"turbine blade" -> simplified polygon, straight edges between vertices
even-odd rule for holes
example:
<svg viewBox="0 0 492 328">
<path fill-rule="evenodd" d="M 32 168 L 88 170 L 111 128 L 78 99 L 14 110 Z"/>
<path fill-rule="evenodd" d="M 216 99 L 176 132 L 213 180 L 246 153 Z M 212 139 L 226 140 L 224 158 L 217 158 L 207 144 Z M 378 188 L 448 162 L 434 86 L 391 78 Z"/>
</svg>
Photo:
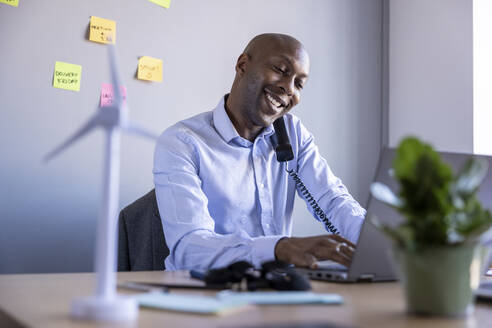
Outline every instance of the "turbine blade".
<svg viewBox="0 0 492 328">
<path fill-rule="evenodd" d="M 158 135 L 139 126 L 132 123 L 129 124 L 123 128 L 123 131 L 137 135 L 155 140 L 158 138 Z"/>
<path fill-rule="evenodd" d="M 120 107 L 123 103 L 121 88 L 122 86 L 121 82 L 117 68 L 117 62 L 116 55 L 115 46 L 111 44 L 108 45 L 109 53 L 109 61 L 111 73 L 111 77 L 113 86 L 114 104 L 116 107 Z"/>
<path fill-rule="evenodd" d="M 77 131 L 69 138 L 49 153 L 42 159 L 46 163 L 67 148 L 73 143 L 83 136 L 89 132 L 98 125 L 100 124 L 99 119 L 100 119 L 99 115 L 95 115 L 90 119 Z"/>
</svg>

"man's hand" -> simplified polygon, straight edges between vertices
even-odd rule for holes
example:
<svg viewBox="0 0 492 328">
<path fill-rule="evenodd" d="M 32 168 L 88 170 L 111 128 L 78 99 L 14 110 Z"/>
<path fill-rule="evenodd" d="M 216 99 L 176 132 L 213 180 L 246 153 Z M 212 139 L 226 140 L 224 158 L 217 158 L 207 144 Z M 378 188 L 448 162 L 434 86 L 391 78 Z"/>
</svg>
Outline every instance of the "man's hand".
<svg viewBox="0 0 492 328">
<path fill-rule="evenodd" d="M 293 237 L 289 238 L 284 238 L 277 242 L 274 252 L 277 260 L 281 260 L 295 265 L 301 267 L 305 267 L 316 268 L 316 262 L 322 260 L 332 260 L 340 263 L 348 267 L 350 265 L 353 254 L 355 250 L 355 245 L 342 237 L 337 235 L 323 235 L 319 236 L 297 238 Z"/>
</svg>

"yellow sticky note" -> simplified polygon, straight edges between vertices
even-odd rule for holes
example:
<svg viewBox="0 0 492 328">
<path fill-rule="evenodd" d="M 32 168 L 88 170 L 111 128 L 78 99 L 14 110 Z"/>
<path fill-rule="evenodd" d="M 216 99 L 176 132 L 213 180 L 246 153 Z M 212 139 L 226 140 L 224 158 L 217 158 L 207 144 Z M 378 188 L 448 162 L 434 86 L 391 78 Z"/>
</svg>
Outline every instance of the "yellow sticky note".
<svg viewBox="0 0 492 328">
<path fill-rule="evenodd" d="M 158 5 L 163 7 L 168 8 L 170 7 L 171 0 L 148 0 L 151 2 Z"/>
<path fill-rule="evenodd" d="M 138 69 L 138 73 L 137 75 L 138 79 L 151 81 L 162 82 L 162 60 L 146 56 L 144 56 L 139 58 Z"/>
<path fill-rule="evenodd" d="M 75 91 L 80 91 L 80 85 L 82 66 L 63 62 L 57 62 L 55 63 L 55 67 L 53 81 L 53 87 L 57 88 Z"/>
<path fill-rule="evenodd" d="M 108 44 L 109 43 L 115 44 L 116 36 L 116 22 L 111 20 L 106 19 L 94 16 L 91 16 L 90 25 L 90 31 L 89 40 L 91 41 Z"/>
<path fill-rule="evenodd" d="M 19 1 L 20 0 L 0 0 L 0 3 L 3 3 L 11 6 L 18 7 Z"/>
</svg>

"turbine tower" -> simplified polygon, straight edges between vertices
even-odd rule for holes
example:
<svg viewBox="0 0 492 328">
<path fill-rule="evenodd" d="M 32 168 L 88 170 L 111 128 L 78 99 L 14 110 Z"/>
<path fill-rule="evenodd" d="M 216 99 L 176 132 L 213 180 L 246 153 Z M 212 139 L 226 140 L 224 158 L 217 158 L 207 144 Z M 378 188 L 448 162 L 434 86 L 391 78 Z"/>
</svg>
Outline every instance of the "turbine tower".
<svg viewBox="0 0 492 328">
<path fill-rule="evenodd" d="M 96 235 L 95 264 L 97 275 L 97 282 L 95 295 L 74 300 L 71 305 L 71 316 L 78 319 L 85 319 L 97 321 L 123 321 L 134 320 L 138 315 L 138 306 L 134 299 L 116 295 L 116 262 L 117 224 L 119 196 L 120 146 L 121 132 L 128 132 L 156 140 L 156 135 L 131 123 L 128 116 L 129 109 L 123 99 L 120 89 L 121 85 L 117 69 L 115 49 L 113 45 L 108 45 L 110 66 L 113 89 L 113 102 L 111 106 L 97 109 L 96 113 L 77 131 L 59 146 L 45 156 L 44 160 L 48 161 L 66 149 L 73 143 L 97 127 L 104 128 L 106 136 L 105 157 L 103 177 L 103 189 Z"/>
</svg>

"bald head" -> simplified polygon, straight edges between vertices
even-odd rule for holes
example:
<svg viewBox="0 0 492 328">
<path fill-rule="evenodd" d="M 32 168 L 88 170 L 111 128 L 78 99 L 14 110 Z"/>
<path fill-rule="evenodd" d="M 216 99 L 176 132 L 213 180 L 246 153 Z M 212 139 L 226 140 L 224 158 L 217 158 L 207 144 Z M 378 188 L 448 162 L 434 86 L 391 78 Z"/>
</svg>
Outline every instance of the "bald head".
<svg viewBox="0 0 492 328">
<path fill-rule="evenodd" d="M 304 47 L 301 42 L 294 38 L 288 35 L 283 34 L 271 33 L 264 33 L 256 36 L 250 41 L 246 47 L 243 52 L 253 58 L 256 55 L 264 53 L 266 50 L 270 50 L 272 48 L 279 48 L 284 49 L 286 48 L 300 50 L 307 56 L 307 52 L 305 51 Z"/>
</svg>

